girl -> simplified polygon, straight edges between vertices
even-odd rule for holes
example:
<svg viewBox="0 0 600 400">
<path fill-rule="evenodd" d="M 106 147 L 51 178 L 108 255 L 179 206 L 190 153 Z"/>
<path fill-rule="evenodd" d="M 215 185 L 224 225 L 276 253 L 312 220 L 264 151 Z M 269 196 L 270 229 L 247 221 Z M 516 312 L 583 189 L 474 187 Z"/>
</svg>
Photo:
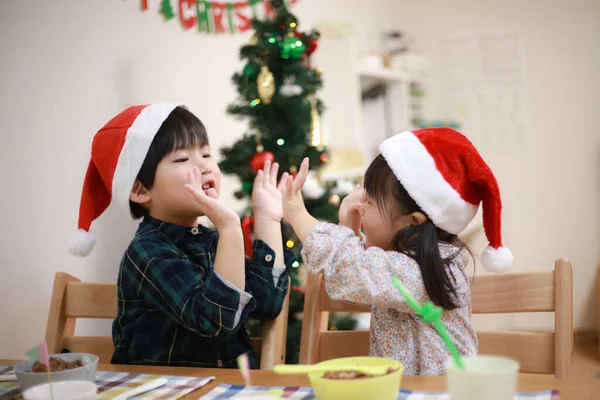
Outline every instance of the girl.
<svg viewBox="0 0 600 400">
<path fill-rule="evenodd" d="M 421 303 L 430 300 L 445 310 L 442 319 L 462 355 L 475 355 L 477 351 L 477 337 L 471 325 L 471 308 L 469 284 L 466 271 L 468 252 L 457 236 L 476 215 L 479 203 L 483 203 L 485 232 L 491 244 L 481 256 L 485 269 L 500 272 L 512 264 L 511 252 L 502 246 L 500 226 L 501 201 L 497 183 L 491 171 L 472 144 L 461 134 L 449 128 L 435 128 L 402 133 L 386 140 L 380 146 L 381 154 L 371 163 L 364 176 L 364 189 L 359 187 L 343 201 L 339 211 L 340 224 L 320 223 L 307 213 L 300 193 L 308 171 L 308 161 L 304 160 L 296 180 L 288 178 L 283 202 L 284 216 L 304 244 L 302 254 L 309 272 L 316 274 L 323 273 L 327 291 L 330 298 L 371 305 L 370 355 L 392 358 L 403 363 L 405 374 L 442 375 L 449 355 L 441 339 L 432 327 L 418 318 L 389 281 L 396 275 Z"/>
</svg>

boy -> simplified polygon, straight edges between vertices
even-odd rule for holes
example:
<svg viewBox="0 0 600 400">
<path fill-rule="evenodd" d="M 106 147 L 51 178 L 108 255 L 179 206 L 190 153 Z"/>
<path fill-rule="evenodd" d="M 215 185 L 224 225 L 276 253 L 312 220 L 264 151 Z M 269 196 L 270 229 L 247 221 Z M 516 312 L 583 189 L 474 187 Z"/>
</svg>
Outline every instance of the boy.
<svg viewBox="0 0 600 400">
<path fill-rule="evenodd" d="M 75 255 L 88 255 L 95 240 L 90 239 L 89 226 L 110 204 L 111 197 L 122 205 L 129 205 L 133 218 L 143 218 L 133 240 L 123 255 L 118 278 L 118 314 L 113 323 L 113 340 L 115 349 L 111 363 L 236 368 L 236 357 L 249 352 L 251 368 L 258 368 L 243 322 L 246 318 L 273 319 L 280 313 L 288 287 L 288 271 L 293 261 L 283 250 L 280 226 L 282 215 L 281 197 L 282 183 L 276 187 L 277 166 L 267 163 L 257 175 L 252 196 L 256 239 L 252 259 L 245 258 L 239 216 L 219 202 L 220 172 L 216 161 L 211 155 L 207 132 L 200 120 L 183 107 L 164 104 L 130 107 L 114 118 L 96 134 L 92 148 L 92 156 L 84 184 L 80 212 L 78 240 L 70 248 Z M 207 215 L 219 233 L 198 224 L 197 217 Z"/>
</svg>

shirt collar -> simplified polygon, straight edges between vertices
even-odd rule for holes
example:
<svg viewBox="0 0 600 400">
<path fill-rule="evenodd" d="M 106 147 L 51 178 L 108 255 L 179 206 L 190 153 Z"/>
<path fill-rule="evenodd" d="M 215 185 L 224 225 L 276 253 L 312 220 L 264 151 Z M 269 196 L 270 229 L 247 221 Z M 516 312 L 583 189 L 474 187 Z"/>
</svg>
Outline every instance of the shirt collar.
<svg viewBox="0 0 600 400">
<path fill-rule="evenodd" d="M 145 216 L 136 234 L 136 237 L 142 235 L 154 230 L 159 230 L 172 240 L 177 241 L 181 240 L 187 237 L 191 238 L 194 237 L 201 238 L 209 229 L 199 224 L 195 227 L 183 226 L 159 220 L 149 216 Z"/>
</svg>

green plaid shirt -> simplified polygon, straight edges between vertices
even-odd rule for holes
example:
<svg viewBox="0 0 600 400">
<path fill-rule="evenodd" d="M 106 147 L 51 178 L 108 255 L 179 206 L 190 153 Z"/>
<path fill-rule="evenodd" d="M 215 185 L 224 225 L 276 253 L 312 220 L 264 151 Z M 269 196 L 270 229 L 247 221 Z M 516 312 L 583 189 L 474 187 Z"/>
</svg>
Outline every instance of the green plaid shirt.
<svg viewBox="0 0 600 400">
<path fill-rule="evenodd" d="M 111 362 L 115 364 L 133 364 L 236 368 L 236 357 L 249 352 L 251 367 L 258 368 L 243 322 L 248 318 L 263 320 L 273 319 L 280 313 L 288 287 L 288 272 L 294 259 L 290 251 L 285 251 L 285 269 L 279 269 L 279 280 L 273 268 L 275 252 L 261 240 L 255 241 L 252 259 L 245 258 L 246 281 L 245 293 L 241 292 L 214 271 L 213 267 L 219 233 L 205 227 L 192 228 L 172 224 L 146 217 L 141 223 L 121 262 L 118 280 L 118 314 L 113 323 L 112 333 L 115 350 Z"/>
</svg>

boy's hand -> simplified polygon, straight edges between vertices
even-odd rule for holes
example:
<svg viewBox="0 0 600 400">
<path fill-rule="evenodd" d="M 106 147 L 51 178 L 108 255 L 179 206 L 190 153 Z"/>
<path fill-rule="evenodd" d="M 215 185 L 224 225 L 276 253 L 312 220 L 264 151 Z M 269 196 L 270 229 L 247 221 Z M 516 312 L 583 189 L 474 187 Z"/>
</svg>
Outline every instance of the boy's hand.
<svg viewBox="0 0 600 400">
<path fill-rule="evenodd" d="M 308 172 L 309 163 L 308 158 L 305 158 L 302 163 L 295 179 L 291 176 L 288 177 L 283 197 L 283 213 L 286 220 L 291 223 L 293 218 L 306 212 L 305 204 L 302 197 L 301 190 L 306 180 Z"/>
<path fill-rule="evenodd" d="M 192 172 L 188 172 L 188 183 L 185 187 L 195 199 L 198 204 L 199 213 L 203 214 L 211 220 L 217 230 L 221 230 L 227 228 L 240 228 L 240 218 L 234 211 L 226 207 L 217 200 L 217 193 L 213 188 L 208 189 L 208 193 L 205 193 L 201 186 L 201 174 L 198 168 L 194 168 Z"/>
<path fill-rule="evenodd" d="M 279 223 L 283 217 L 282 200 L 282 195 L 288 176 L 287 171 L 283 174 L 278 185 L 277 182 L 277 175 L 279 167 L 278 163 L 271 164 L 268 160 L 264 165 L 263 169 L 258 171 L 254 183 L 252 195 L 252 203 L 255 219 L 262 219 Z"/>
<path fill-rule="evenodd" d="M 362 205 L 366 200 L 366 194 L 364 190 L 360 185 L 356 185 L 352 193 L 345 197 L 340 206 L 338 215 L 339 219 L 339 224 L 348 227 L 353 230 L 356 236 L 360 236 L 360 228 L 361 222 L 360 209 Z"/>
</svg>

